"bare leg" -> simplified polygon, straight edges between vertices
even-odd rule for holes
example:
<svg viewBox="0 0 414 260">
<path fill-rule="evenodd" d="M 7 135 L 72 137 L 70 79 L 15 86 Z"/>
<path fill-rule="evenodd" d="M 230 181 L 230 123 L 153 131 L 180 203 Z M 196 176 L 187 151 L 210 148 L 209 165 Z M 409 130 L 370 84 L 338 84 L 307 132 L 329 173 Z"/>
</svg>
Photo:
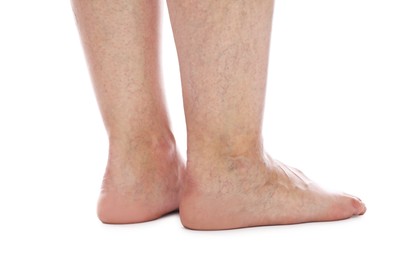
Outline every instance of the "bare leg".
<svg viewBox="0 0 414 260">
<path fill-rule="evenodd" d="M 159 38 L 160 2 L 155 0 L 132 0 L 114 1 L 92 0 L 72 0 L 73 5 L 96 93 L 109 138 L 110 148 L 107 168 L 98 205 L 98 215 L 101 221 L 108 223 L 130 223 L 151 220 L 176 209 L 178 205 L 178 175 L 183 169 L 183 164 L 176 151 L 174 138 L 171 132 L 164 103 L 160 77 L 159 54 Z"/>
<path fill-rule="evenodd" d="M 365 207 L 361 201 L 349 195 L 326 192 L 308 179 L 298 170 L 271 158 L 263 151 L 261 132 L 267 72 L 271 26 L 273 10 L 273 0 L 223 1 L 206 0 L 202 1 L 180 0 L 167 0 L 179 57 L 183 88 L 188 135 L 188 151 L 187 174 L 184 180 L 184 187 L 180 205 L 180 214 L 183 225 L 193 229 L 224 229 L 263 225 L 283 224 L 344 219 L 365 213 Z"/>
</svg>

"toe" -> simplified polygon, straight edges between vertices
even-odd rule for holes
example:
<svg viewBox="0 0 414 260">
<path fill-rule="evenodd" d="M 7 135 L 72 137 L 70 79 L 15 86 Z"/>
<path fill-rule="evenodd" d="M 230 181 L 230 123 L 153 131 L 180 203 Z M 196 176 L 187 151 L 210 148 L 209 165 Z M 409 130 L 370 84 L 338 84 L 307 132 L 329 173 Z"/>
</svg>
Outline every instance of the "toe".
<svg viewBox="0 0 414 260">
<path fill-rule="evenodd" d="M 353 196 L 347 194 L 339 193 L 341 194 L 337 194 L 336 198 L 332 206 L 330 213 L 330 214 L 327 215 L 330 216 L 330 220 L 334 220 L 345 219 L 355 216 L 364 214 L 366 210 L 364 203 L 357 198 Z"/>
<path fill-rule="evenodd" d="M 359 198 L 353 197 L 352 200 L 352 204 L 354 208 L 354 215 L 363 215 L 366 211 L 366 207 L 365 205 Z"/>
</svg>

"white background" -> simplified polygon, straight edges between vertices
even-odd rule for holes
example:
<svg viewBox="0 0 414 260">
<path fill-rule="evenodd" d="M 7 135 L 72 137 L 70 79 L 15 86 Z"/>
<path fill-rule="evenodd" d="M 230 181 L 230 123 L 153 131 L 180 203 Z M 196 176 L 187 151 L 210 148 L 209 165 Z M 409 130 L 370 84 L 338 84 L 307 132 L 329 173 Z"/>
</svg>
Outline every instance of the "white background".
<svg viewBox="0 0 414 260">
<path fill-rule="evenodd" d="M 356 194 L 366 202 L 368 210 L 365 216 L 339 222 L 263 227 L 229 231 L 203 232 L 186 230 L 181 225 L 177 213 L 152 222 L 132 225 L 103 225 L 95 216 L 95 206 L 106 161 L 107 145 L 106 135 L 94 97 L 69 1 L 43 0 L 0 1 L 0 259 L 150 259 L 154 258 L 215 259 L 376 259 L 382 256 L 386 259 L 413 259 L 413 232 L 414 116 L 414 2 L 410 0 L 276 0 L 269 73 L 268 90 L 264 128 L 264 136 L 267 149 L 274 157 L 299 168 L 322 185 Z M 164 74 L 166 93 L 174 131 L 181 151 L 185 153 L 185 129 L 177 60 L 167 11 L 164 7 Z"/>
</svg>

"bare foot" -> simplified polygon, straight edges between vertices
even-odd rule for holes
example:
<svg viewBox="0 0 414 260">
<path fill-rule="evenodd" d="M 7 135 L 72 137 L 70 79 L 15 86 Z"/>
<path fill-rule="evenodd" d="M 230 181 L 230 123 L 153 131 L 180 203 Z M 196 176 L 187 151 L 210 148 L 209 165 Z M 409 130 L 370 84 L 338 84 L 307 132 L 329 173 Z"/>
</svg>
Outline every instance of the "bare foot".
<svg viewBox="0 0 414 260">
<path fill-rule="evenodd" d="M 184 169 L 184 165 L 175 147 L 174 141 L 154 138 L 150 140 L 113 145 L 110 149 L 109 159 L 106 172 L 103 180 L 101 193 L 98 204 L 98 216 L 101 221 L 105 223 L 117 224 L 142 222 L 152 220 L 160 217 L 178 208 L 179 176 Z"/>
<path fill-rule="evenodd" d="M 328 221 L 344 219 L 357 215 L 365 214 L 366 209 L 363 203 L 356 197 L 340 193 L 331 193 L 324 190 L 310 180 L 299 171 L 267 156 L 260 156 L 242 155 L 229 157 L 217 156 L 212 154 L 201 159 L 197 159 L 188 162 L 187 169 L 188 174 L 184 179 L 184 189 L 180 204 L 180 212 L 181 220 L 184 226 L 191 229 L 208 230 L 227 229 L 265 225 L 289 224 L 318 221 Z"/>
</svg>

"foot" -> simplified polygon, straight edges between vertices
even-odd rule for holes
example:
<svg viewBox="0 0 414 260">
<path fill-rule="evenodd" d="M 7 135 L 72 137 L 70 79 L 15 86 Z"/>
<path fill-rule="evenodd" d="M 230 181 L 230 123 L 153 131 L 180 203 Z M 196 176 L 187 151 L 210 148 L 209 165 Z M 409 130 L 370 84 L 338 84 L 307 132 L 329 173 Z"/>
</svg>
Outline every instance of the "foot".
<svg viewBox="0 0 414 260">
<path fill-rule="evenodd" d="M 118 224 L 135 223 L 148 221 L 156 219 L 178 208 L 179 177 L 184 169 L 184 165 L 175 147 L 175 143 L 168 138 L 168 140 L 161 138 L 149 138 L 146 140 L 122 142 L 111 145 L 108 163 L 102 186 L 98 204 L 98 216 L 101 221 L 105 223 Z"/>
<path fill-rule="evenodd" d="M 341 220 L 365 213 L 366 209 L 364 205 L 358 198 L 342 193 L 332 193 L 324 190 L 310 180 L 300 171 L 270 158 L 266 155 L 256 156 L 249 155 L 227 156 L 217 156 L 212 153 L 194 161 L 189 161 L 187 167 L 188 174 L 183 180 L 184 188 L 180 205 L 180 217 L 184 226 L 191 229 L 208 230 L 228 229 L 266 225 L 289 224 L 308 222 Z"/>
</svg>

